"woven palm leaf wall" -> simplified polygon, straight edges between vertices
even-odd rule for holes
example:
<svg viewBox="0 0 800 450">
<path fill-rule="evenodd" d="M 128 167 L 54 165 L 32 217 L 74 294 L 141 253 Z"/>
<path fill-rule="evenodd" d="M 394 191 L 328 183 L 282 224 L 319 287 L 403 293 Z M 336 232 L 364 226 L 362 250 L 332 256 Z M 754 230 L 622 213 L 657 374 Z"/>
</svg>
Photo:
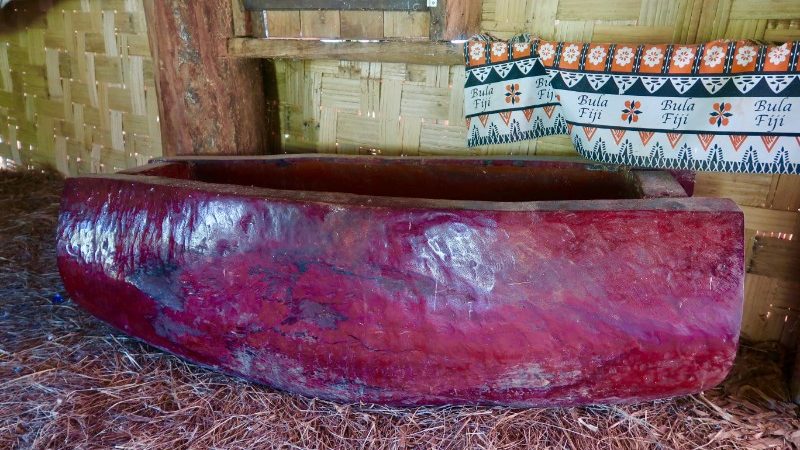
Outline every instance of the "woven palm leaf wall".
<svg viewBox="0 0 800 450">
<path fill-rule="evenodd" d="M 143 9 L 141 0 L 65 0 L 61 1 L 14 1 L 0 13 L 0 142 L 0 155 L 5 163 L 25 167 L 48 164 L 65 173 L 109 172 L 142 163 L 161 153 L 158 108 Z"/>
<path fill-rule="evenodd" d="M 50 164 L 69 174 L 108 171 L 139 164 L 161 153 L 161 146 L 154 83 L 141 0 L 65 0 L 56 2 L 30 1 L 39 11 L 19 11 L 10 17 L 4 13 L 0 42 L 0 156 L 22 165 Z M 374 154 L 527 154 L 577 156 L 567 137 L 555 137 L 506 145 L 465 149 L 462 88 L 464 72 L 462 67 L 369 63 L 326 60 L 298 61 L 276 61 L 283 140 L 287 151 Z M 524 31 L 547 38 L 628 42 L 695 42 L 724 37 L 766 40 L 800 39 L 800 0 L 483 0 L 482 29 L 502 38 Z M 800 329 L 796 308 L 800 308 L 800 176 L 699 174 L 697 194 L 734 198 L 745 210 L 748 245 L 744 333 L 752 338 L 780 340 L 792 346 Z M 294 36 L 333 38 L 427 38 L 428 13 L 328 11 L 272 11 L 267 14 L 266 26 L 271 37 Z"/>
</svg>

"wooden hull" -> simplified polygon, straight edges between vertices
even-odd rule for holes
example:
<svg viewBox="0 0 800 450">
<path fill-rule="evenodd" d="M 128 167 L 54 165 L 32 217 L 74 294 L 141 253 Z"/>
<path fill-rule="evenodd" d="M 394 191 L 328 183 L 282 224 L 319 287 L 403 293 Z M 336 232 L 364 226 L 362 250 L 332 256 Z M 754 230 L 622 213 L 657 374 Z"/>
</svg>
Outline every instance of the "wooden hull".
<svg viewBox="0 0 800 450">
<path fill-rule="evenodd" d="M 668 174 L 653 172 L 623 175 L 631 190 L 614 191 L 597 165 L 544 161 L 420 160 L 270 157 L 253 159 L 184 159 L 157 163 L 126 174 L 67 179 L 58 229 L 58 263 L 65 285 L 73 300 L 101 319 L 131 335 L 200 364 L 294 393 L 348 402 L 358 401 L 400 405 L 477 403 L 525 406 L 636 401 L 692 393 L 714 386 L 726 376 L 736 353 L 743 298 L 743 215 L 731 200 L 690 198 Z M 593 196 L 592 192 L 565 192 L 575 188 L 640 198 L 506 202 L 386 197 L 390 189 L 424 190 L 428 181 L 464 193 L 463 185 L 447 174 L 466 171 L 480 185 L 480 172 L 487 170 L 492 181 L 505 177 L 508 186 L 549 177 L 556 181 L 540 189 L 562 187 L 565 197 Z M 297 191 L 298 177 L 280 178 L 295 169 L 302 177 L 350 175 L 356 194 L 325 193 L 332 182 Z M 380 183 L 392 184 L 395 165 L 406 173 L 421 169 L 418 186 L 378 188 Z M 481 193 L 478 185 L 473 196 L 500 196 L 503 186 Z M 225 179 L 258 187 L 217 183 Z M 363 196 L 371 188 L 381 196 Z"/>
</svg>

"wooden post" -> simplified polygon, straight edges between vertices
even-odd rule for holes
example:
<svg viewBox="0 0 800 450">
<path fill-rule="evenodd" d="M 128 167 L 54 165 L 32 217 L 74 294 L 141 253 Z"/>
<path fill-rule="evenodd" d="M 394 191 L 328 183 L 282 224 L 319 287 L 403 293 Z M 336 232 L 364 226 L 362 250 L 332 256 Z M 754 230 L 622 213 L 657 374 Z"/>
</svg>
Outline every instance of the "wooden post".
<svg viewBox="0 0 800 450">
<path fill-rule="evenodd" d="M 450 40 L 465 39 L 478 32 L 480 28 L 480 23 L 482 12 L 482 0 L 465 0 L 461 1 L 449 0 L 438 0 L 436 7 L 431 8 L 430 35 L 430 40 Z"/>
<path fill-rule="evenodd" d="M 145 0 L 144 4 L 148 25 L 148 35 L 153 56 L 155 77 L 159 101 L 160 120 L 164 155 L 219 154 L 264 154 L 279 151 L 279 131 L 267 128 L 276 121 L 269 120 L 264 91 L 264 78 L 260 61 L 227 57 L 227 39 L 235 34 L 231 0 L 201 0 L 189 2 L 178 0 Z"/>
</svg>

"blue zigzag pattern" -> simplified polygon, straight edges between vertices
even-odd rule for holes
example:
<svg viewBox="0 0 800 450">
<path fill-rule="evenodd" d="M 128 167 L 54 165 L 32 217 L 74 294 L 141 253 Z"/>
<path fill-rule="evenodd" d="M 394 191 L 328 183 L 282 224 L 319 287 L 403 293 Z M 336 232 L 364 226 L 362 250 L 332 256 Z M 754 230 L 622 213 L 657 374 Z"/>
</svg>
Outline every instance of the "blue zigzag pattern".
<svg viewBox="0 0 800 450">
<path fill-rule="evenodd" d="M 800 164 L 789 162 L 788 150 L 782 147 L 778 150 L 772 162 L 763 162 L 759 161 L 756 149 L 751 146 L 745 150 L 745 154 L 741 161 L 724 161 L 722 154 L 722 148 L 716 144 L 709 150 L 707 158 L 702 160 L 694 159 L 691 148 L 685 144 L 680 149 L 676 158 L 669 158 L 664 155 L 663 148 L 659 145 L 653 146 L 647 156 L 633 155 L 633 145 L 627 140 L 620 146 L 621 151 L 618 155 L 605 152 L 605 144 L 602 138 L 598 138 L 598 142 L 590 149 L 585 148 L 579 136 L 573 136 L 573 144 L 580 154 L 589 159 L 606 163 L 641 167 L 682 170 L 747 173 L 775 173 L 800 174 Z"/>
<path fill-rule="evenodd" d="M 539 117 L 532 128 L 526 131 L 521 131 L 521 126 L 517 120 L 512 120 L 510 124 L 508 133 L 500 133 L 496 125 L 492 123 L 489 127 L 489 133 L 485 136 L 480 136 L 476 128 L 473 128 L 468 139 L 468 146 L 472 147 L 481 145 L 500 144 L 510 143 L 514 142 L 559 134 L 567 134 L 567 122 L 561 114 L 556 116 L 554 125 L 549 127 L 545 126 Z"/>
</svg>

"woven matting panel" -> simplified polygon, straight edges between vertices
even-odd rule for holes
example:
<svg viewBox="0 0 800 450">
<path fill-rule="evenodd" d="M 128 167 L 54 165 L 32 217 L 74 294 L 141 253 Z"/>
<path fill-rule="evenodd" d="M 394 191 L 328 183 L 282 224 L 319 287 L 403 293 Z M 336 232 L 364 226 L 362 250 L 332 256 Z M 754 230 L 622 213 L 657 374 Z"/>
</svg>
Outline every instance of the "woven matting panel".
<svg viewBox="0 0 800 450">
<path fill-rule="evenodd" d="M 326 61 L 289 61 L 276 63 L 285 147 L 292 152 L 311 151 L 368 154 L 464 154 L 466 131 L 463 110 L 464 67 L 432 66 L 405 64 Z M 526 153 L 537 144 L 532 141 L 513 146 L 517 152 Z M 510 149 L 494 147 L 490 151 L 506 154 Z M 470 149 L 471 153 L 488 152 L 484 149 Z"/>
<path fill-rule="evenodd" d="M 65 173 L 108 172 L 142 163 L 161 152 L 157 103 L 141 0 L 67 0 L 55 2 L 20 2 L 18 8 L 37 6 L 41 11 L 0 12 L 0 118 L 0 162 L 10 160 L 23 167 L 49 163 Z M 463 67 L 316 61 L 280 61 L 276 63 L 280 96 L 282 131 L 287 150 L 374 154 L 531 154 L 577 156 L 567 137 L 556 137 L 492 147 L 465 148 L 466 131 L 463 118 Z M 484 0 L 482 28 L 502 39 L 523 31 L 551 39 L 644 42 L 699 42 L 723 37 L 768 40 L 800 39 L 800 0 Z M 698 174 L 697 194 L 733 198 L 745 209 L 748 252 L 744 333 L 758 340 L 796 341 L 799 327 L 800 291 L 800 176 L 715 174 Z M 428 22 L 423 14 L 395 13 L 371 13 L 373 21 L 363 21 L 369 14 L 270 12 L 268 18 L 274 35 L 294 36 L 385 37 L 426 37 Z"/>
<path fill-rule="evenodd" d="M 502 154 L 577 155 L 567 136 L 488 147 L 465 148 L 466 131 L 463 118 L 463 67 L 455 67 L 318 61 L 277 62 L 283 134 L 287 151 L 311 151 L 384 155 L 405 154 Z M 482 30 L 502 39 L 525 31 L 547 39 L 593 41 L 691 43 L 723 38 L 746 38 L 768 41 L 800 39 L 800 0 L 483 0 Z M 747 268 L 743 333 L 757 340 L 779 340 L 793 347 L 800 334 L 800 212 L 800 176 L 781 175 L 747 175 L 699 173 L 696 195 L 730 197 L 741 205 L 746 214 Z"/>
<path fill-rule="evenodd" d="M 65 174 L 113 171 L 140 164 L 161 153 L 158 107 L 142 0 L 65 0 L 52 2 L 13 2 L 1 12 L 3 25 L 0 29 L 0 145 L 0 157 L 19 166 L 52 165 Z"/>
<path fill-rule="evenodd" d="M 464 153 L 466 129 L 459 114 L 463 97 L 463 69 L 393 64 L 314 62 L 278 62 L 283 118 L 282 125 L 287 147 L 291 150 L 337 151 L 350 153 L 419 154 Z M 483 0 L 482 30 L 503 39 L 524 31 L 548 39 L 589 41 L 642 42 L 698 42 L 721 38 L 747 38 L 759 40 L 800 39 L 800 0 Z M 267 13 L 271 28 L 277 35 L 342 37 L 339 12 L 292 12 L 277 11 Z M 575 155 L 569 137 L 547 137 L 538 141 L 472 149 L 469 153 L 490 154 L 554 154 Z M 407 13 L 390 13 L 398 15 L 398 22 L 412 24 Z M 388 17 L 383 15 L 384 30 Z M 364 37 L 375 37 L 367 32 Z M 443 73 L 449 73 L 446 82 Z M 391 133 L 396 129 L 403 133 Z"/>
<path fill-rule="evenodd" d="M 568 137 L 559 137 L 466 149 L 466 129 L 463 110 L 464 66 L 439 66 L 322 60 L 318 61 L 280 61 L 276 63 L 283 135 L 285 148 L 292 153 L 312 151 L 340 153 L 398 155 L 487 154 L 521 154 L 576 155 Z"/>
<path fill-rule="evenodd" d="M 481 27 L 499 37 L 507 37 L 520 32 L 529 32 L 546 39 L 643 43 L 689 43 L 706 41 L 720 38 L 768 40 L 797 39 L 799 35 L 800 2 L 793 0 L 485 0 Z"/>
</svg>

